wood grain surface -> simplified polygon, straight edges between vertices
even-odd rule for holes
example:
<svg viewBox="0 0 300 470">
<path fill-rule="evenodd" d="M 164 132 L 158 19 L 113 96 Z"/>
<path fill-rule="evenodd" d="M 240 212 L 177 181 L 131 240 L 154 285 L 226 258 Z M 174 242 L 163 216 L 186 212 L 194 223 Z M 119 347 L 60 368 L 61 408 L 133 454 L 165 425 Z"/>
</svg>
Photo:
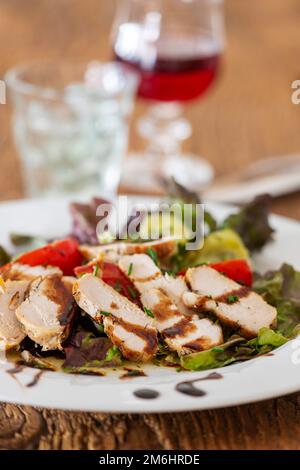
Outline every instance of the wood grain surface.
<svg viewBox="0 0 300 470">
<path fill-rule="evenodd" d="M 291 82 L 300 78 L 300 42 L 299 38 L 300 4 L 299 0 L 226 0 L 227 47 L 222 74 L 214 89 L 199 102 L 189 107 L 187 114 L 194 122 L 195 130 L 188 149 L 203 155 L 213 163 L 218 174 L 225 174 L 253 160 L 265 157 L 300 151 L 300 106 L 291 104 Z M 0 404 L 0 448 L 7 449 L 300 449 L 300 394 L 261 403 L 212 411 L 160 415 L 118 415 L 91 413 L 75 413 L 4 404 Z M 79 59 L 106 58 L 110 55 L 108 35 L 115 4 L 114 0 L 0 0 L 0 77 L 10 67 L 22 61 L 44 58 L 74 58 Z M 0 199 L 20 198 L 23 193 L 20 168 L 9 130 L 9 105 L 1 105 L 0 113 Z M 274 211 L 300 220 L 300 193 L 273 202 Z M 133 132 L 131 145 L 135 149 L 142 145 Z M 137 115 L 144 109 L 138 104 Z"/>
</svg>

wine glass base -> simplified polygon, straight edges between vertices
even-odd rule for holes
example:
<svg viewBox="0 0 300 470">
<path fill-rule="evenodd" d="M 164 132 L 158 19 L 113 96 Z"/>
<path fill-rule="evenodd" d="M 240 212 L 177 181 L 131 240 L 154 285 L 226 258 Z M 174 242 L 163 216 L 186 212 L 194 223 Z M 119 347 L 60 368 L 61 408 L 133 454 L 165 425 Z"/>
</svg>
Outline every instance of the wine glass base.
<svg viewBox="0 0 300 470">
<path fill-rule="evenodd" d="M 174 177 L 176 181 L 189 189 L 193 191 L 199 192 L 211 182 L 214 176 L 214 170 L 211 164 L 204 159 L 196 155 L 190 154 L 181 154 L 180 156 L 168 157 L 160 164 L 153 164 L 156 157 L 148 158 L 142 153 L 131 153 L 126 159 L 124 163 L 120 186 L 122 191 L 131 193 L 134 192 L 148 194 L 163 194 L 165 191 L 164 182 L 169 178 Z"/>
</svg>

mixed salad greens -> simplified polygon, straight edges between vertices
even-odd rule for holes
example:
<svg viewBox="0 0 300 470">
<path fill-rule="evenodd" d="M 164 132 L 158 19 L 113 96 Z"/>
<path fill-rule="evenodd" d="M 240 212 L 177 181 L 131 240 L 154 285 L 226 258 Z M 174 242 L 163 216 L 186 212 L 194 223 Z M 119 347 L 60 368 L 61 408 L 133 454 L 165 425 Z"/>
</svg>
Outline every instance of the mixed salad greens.
<svg viewBox="0 0 300 470">
<path fill-rule="evenodd" d="M 170 258 L 167 266 L 162 266 L 155 250 L 149 250 L 148 254 L 162 269 L 170 275 L 182 274 L 189 267 L 207 264 L 237 282 L 248 287 L 259 294 L 271 305 L 277 309 L 277 329 L 261 328 L 257 337 L 249 340 L 239 335 L 229 326 L 223 327 L 224 343 L 210 349 L 180 356 L 169 350 L 161 339 L 154 363 L 163 366 L 172 366 L 180 370 L 202 370 L 220 367 L 246 360 L 269 353 L 300 333 L 300 273 L 291 266 L 284 263 L 278 270 L 260 274 L 252 272 L 251 255 L 272 240 L 273 231 L 269 221 L 270 198 L 264 194 L 229 216 L 220 223 L 209 212 L 205 211 L 205 238 L 203 247 L 190 251 L 186 250 L 186 239 L 178 242 L 177 252 Z M 82 311 L 78 311 L 70 335 L 61 351 L 45 351 L 26 336 L 17 349 L 23 362 L 34 367 L 57 370 L 62 369 L 66 372 L 101 375 L 104 367 L 119 367 L 125 362 L 119 349 L 111 341 L 105 333 L 102 325 L 96 322 Z M 96 273 L 97 267 L 85 263 L 78 248 L 80 242 L 92 246 L 100 243 L 96 234 L 96 225 L 99 221 L 95 216 L 95 207 L 103 200 L 95 199 L 89 204 L 71 204 L 71 212 L 73 220 L 73 231 L 70 238 L 50 243 L 28 235 L 12 234 L 11 239 L 16 248 L 17 255 L 14 259 L 0 246 L 0 265 L 5 266 L 15 261 L 31 266 L 48 265 L 59 267 L 66 276 L 75 275 L 79 277 L 87 273 Z M 132 284 L 113 263 L 105 262 L 102 266 L 102 279 L 120 293 L 138 305 L 138 293 Z M 200 202 L 198 195 L 188 191 L 173 181 L 168 188 L 169 195 L 167 201 L 171 202 L 196 204 Z M 147 213 L 139 230 L 145 230 Z"/>
</svg>

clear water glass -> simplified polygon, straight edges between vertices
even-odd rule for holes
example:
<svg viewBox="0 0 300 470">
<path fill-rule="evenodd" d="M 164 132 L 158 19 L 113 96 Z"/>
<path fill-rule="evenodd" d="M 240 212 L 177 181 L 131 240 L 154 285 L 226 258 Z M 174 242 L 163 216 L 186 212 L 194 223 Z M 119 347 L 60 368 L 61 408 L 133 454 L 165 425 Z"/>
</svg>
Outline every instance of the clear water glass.
<svg viewBox="0 0 300 470">
<path fill-rule="evenodd" d="M 123 157 L 126 153 L 128 141 L 128 122 L 133 106 L 138 80 L 136 75 L 118 64 L 112 63 L 102 63 L 93 61 L 87 64 L 53 63 L 39 63 L 17 67 L 7 73 L 5 79 L 13 100 L 13 132 L 15 141 L 22 163 L 26 195 L 30 197 L 71 195 L 86 196 L 101 194 L 112 195 L 116 192 L 120 177 Z"/>
</svg>

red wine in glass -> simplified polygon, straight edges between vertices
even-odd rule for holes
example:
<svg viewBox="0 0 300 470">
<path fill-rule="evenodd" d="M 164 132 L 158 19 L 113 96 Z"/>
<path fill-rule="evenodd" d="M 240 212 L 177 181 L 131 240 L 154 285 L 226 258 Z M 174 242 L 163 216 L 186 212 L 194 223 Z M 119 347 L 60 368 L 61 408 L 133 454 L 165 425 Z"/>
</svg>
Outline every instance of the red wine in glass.
<svg viewBox="0 0 300 470">
<path fill-rule="evenodd" d="M 140 74 L 140 84 L 138 94 L 141 98 L 160 101 L 187 101 L 196 99 L 204 93 L 214 80 L 219 68 L 220 54 L 212 40 L 201 36 L 170 36 L 161 40 L 153 46 L 146 47 L 142 50 L 136 47 L 137 41 L 134 48 L 130 48 L 131 42 L 128 38 L 132 37 L 132 32 L 136 29 L 136 25 L 130 23 L 122 25 L 122 32 L 115 45 L 115 59 L 134 69 Z"/>
</svg>

